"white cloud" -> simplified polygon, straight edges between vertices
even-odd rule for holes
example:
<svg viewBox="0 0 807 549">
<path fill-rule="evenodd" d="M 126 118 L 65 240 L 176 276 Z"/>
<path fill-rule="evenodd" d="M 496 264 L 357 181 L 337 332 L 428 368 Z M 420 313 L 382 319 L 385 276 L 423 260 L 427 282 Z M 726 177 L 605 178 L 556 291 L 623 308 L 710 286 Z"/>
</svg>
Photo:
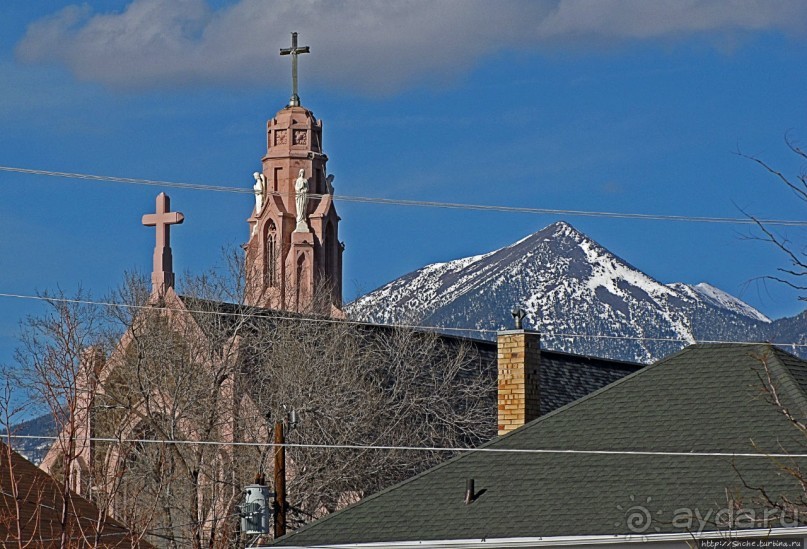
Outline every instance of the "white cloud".
<svg viewBox="0 0 807 549">
<path fill-rule="evenodd" d="M 540 23 L 539 33 L 545 41 L 561 37 L 567 40 L 586 36 L 613 39 L 649 39 L 705 32 L 783 30 L 787 32 L 804 32 L 807 21 L 807 7 L 803 2 L 784 0 L 678 0 L 672 1 L 640 0 L 564 0 L 558 3 L 558 9 Z"/>
<path fill-rule="evenodd" d="M 17 58 L 30 63 L 64 64 L 80 79 L 126 89 L 216 85 L 265 85 L 269 79 L 288 72 L 288 60 L 277 56 L 278 49 L 289 45 L 289 31 L 299 31 L 302 44 L 311 46 L 313 54 L 302 59 L 301 81 L 367 93 L 391 93 L 423 80 L 449 79 L 468 69 L 480 58 L 505 49 L 540 50 L 629 41 L 678 38 L 699 34 L 770 31 L 803 34 L 807 25 L 807 4 L 801 0 L 727 0 L 721 1 L 677 0 L 672 2 L 647 0 L 447 0 L 435 1 L 415 0 L 391 2 L 384 0 L 240 0 L 218 9 L 211 8 L 205 0 L 135 0 L 119 13 L 100 13 L 88 7 L 69 6 L 46 18 L 33 22 L 16 48 Z"/>
</svg>

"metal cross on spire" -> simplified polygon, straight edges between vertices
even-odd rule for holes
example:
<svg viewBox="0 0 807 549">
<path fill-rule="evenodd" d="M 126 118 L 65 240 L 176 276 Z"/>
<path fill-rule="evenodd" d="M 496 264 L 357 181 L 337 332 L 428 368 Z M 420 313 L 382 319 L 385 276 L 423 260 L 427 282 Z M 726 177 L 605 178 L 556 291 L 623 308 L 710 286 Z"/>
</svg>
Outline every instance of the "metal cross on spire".
<svg viewBox="0 0 807 549">
<path fill-rule="evenodd" d="M 292 55 L 292 80 L 293 92 L 288 106 L 300 106 L 300 100 L 298 94 L 298 64 L 297 55 L 311 52 L 308 46 L 297 47 L 297 32 L 292 32 L 292 42 L 290 48 L 282 48 L 280 51 L 280 55 Z"/>
</svg>

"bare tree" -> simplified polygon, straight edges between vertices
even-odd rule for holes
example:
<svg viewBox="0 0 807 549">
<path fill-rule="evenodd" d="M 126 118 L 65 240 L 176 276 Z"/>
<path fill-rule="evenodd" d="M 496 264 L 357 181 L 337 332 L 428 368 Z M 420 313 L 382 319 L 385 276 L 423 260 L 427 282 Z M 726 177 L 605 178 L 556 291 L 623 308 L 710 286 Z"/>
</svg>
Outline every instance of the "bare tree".
<svg viewBox="0 0 807 549">
<path fill-rule="evenodd" d="M 80 291 L 76 298 L 68 299 L 61 293 L 45 297 L 50 308 L 47 314 L 26 319 L 18 356 L 19 368 L 4 370 L 6 382 L 4 399 L 0 399 L 0 423 L 4 428 L 7 444 L 1 445 L 0 482 L 3 486 L 2 521 L 6 535 L 0 541 L 5 546 L 29 547 L 58 546 L 62 548 L 87 547 L 140 546 L 142 535 L 133 533 L 109 518 L 109 507 L 94 505 L 86 498 L 92 494 L 95 486 L 92 463 L 88 461 L 90 413 L 93 409 L 95 396 L 95 358 L 103 353 L 98 344 L 104 330 L 100 329 L 103 319 L 86 301 L 87 297 Z M 50 462 L 50 477 L 13 451 L 14 425 L 20 412 L 33 403 L 45 404 L 60 433 L 46 457 Z M 12 405 L 12 380 L 16 380 L 17 388 L 27 389 L 31 399 L 15 409 Z"/>
<path fill-rule="evenodd" d="M 60 546 L 67 547 L 72 530 L 70 522 L 73 490 L 80 493 L 86 490 L 89 473 L 86 463 L 80 461 L 85 449 L 79 446 L 79 440 L 88 422 L 87 410 L 91 409 L 94 392 L 90 381 L 91 373 L 85 366 L 86 352 L 97 345 L 101 322 L 94 308 L 83 302 L 88 298 L 80 289 L 75 298 L 67 300 L 63 292 L 43 295 L 50 308 L 49 312 L 39 317 L 31 316 L 24 321 L 20 347 L 16 353 L 24 385 L 32 395 L 46 405 L 55 422 L 57 430 L 63 435 L 56 440 L 49 453 L 53 465 L 52 469 L 61 485 L 60 494 Z"/>
<path fill-rule="evenodd" d="M 494 371 L 467 342 L 445 339 L 438 335 L 399 328 L 372 327 L 341 321 L 318 322 L 312 318 L 273 323 L 248 343 L 253 360 L 245 377 L 258 410 L 268 418 L 282 419 L 288 410 L 296 410 L 300 423 L 289 433 L 288 442 L 325 447 L 293 446 L 288 449 L 290 479 L 288 489 L 294 521 L 305 522 L 407 478 L 449 457 L 450 453 L 438 451 L 353 448 L 349 446 L 447 448 L 474 446 L 495 435 Z"/>
<path fill-rule="evenodd" d="M 753 215 L 748 215 L 755 223 L 761 234 L 755 237 L 770 243 L 783 253 L 789 265 L 788 267 L 781 267 L 777 269 L 779 275 L 768 275 L 763 278 L 789 286 L 801 293 L 799 299 L 807 301 L 807 244 L 794 241 L 786 235 L 776 231 L 763 221 Z M 803 171 L 794 177 L 786 175 L 758 157 L 739 153 L 742 156 L 751 160 L 756 163 L 792 191 L 799 200 L 807 203 L 807 171 Z M 789 149 L 802 161 L 807 161 L 807 152 L 790 136 L 786 134 L 785 141 Z"/>
<path fill-rule="evenodd" d="M 13 373 L 3 370 L 5 381 L 0 398 L 0 427 L 3 431 L 6 444 L 0 444 L 0 542 L 5 546 L 22 548 L 33 547 L 37 542 L 39 528 L 37 526 L 41 519 L 40 506 L 34 506 L 34 513 L 26 513 L 23 502 L 28 501 L 40 502 L 41 496 L 33 484 L 23 484 L 22 473 L 17 470 L 15 457 L 12 448 L 14 427 L 25 408 L 25 404 L 19 405 L 13 404 L 13 387 L 11 381 Z"/>
<path fill-rule="evenodd" d="M 327 513 L 429 467 L 452 454 L 437 450 L 379 450 L 360 446 L 451 448 L 475 445 L 495 435 L 495 369 L 466 341 L 407 329 L 362 325 L 328 317 L 267 310 L 244 305 L 243 275 L 229 271 L 185 278 L 181 298 L 172 292 L 163 297 L 151 295 L 141 277 L 128 276 L 119 290 L 106 300 L 121 306 L 96 308 L 77 300 L 51 300 L 51 314 L 29 320 L 18 359 L 36 374 L 33 390 L 46 395 L 60 421 L 65 491 L 76 481 L 71 475 L 82 449 L 74 447 L 84 433 L 93 444 L 84 492 L 91 492 L 96 504 L 153 544 L 169 547 L 230 547 L 238 542 L 239 505 L 243 487 L 261 476 L 272 477 L 271 425 L 293 409 L 301 420 L 287 440 L 308 447 L 288 447 L 289 501 L 297 524 Z M 317 311 L 330 311 L 330 293 L 326 292 L 321 307 L 315 295 L 311 302 Z M 232 442 L 256 442 L 255 446 L 236 445 Z M 93 427 L 81 430 L 91 418 Z"/>
<path fill-rule="evenodd" d="M 130 306 L 118 310 L 119 319 L 129 324 L 122 341 L 110 358 L 108 372 L 102 379 L 102 395 L 95 416 L 99 435 L 122 439 L 122 443 L 106 443 L 96 456 L 118 461 L 121 473 L 114 480 L 120 484 L 111 505 L 116 514 L 129 524 L 138 524 L 147 529 L 151 541 L 171 547 L 230 546 L 235 536 L 235 510 L 244 482 L 236 473 L 231 447 L 225 445 L 234 440 L 233 376 L 237 345 L 236 331 L 240 316 L 220 314 L 217 303 L 195 298 L 187 299 L 188 310 L 177 308 L 178 303 L 143 301 L 146 294 L 139 285 L 129 282 L 117 296 Z M 203 278 L 194 282 L 204 290 L 211 282 Z M 205 442 L 222 442 L 224 446 Z"/>
</svg>

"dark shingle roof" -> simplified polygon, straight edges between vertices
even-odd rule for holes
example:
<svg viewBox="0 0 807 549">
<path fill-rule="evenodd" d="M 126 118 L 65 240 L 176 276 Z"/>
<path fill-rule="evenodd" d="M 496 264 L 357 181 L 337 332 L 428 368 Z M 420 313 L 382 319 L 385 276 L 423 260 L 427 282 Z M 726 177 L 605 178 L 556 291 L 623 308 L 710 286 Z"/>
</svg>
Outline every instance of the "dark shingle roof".
<svg viewBox="0 0 807 549">
<path fill-rule="evenodd" d="M 540 407 L 543 415 L 583 397 L 643 367 L 641 364 L 542 350 L 541 354 Z"/>
<path fill-rule="evenodd" d="M 807 417 L 807 363 L 768 345 L 697 344 L 566 406 L 484 446 L 488 449 L 556 449 L 748 454 L 756 457 L 547 453 L 467 453 L 310 525 L 278 541 L 278 545 L 296 545 L 431 540 L 628 534 L 688 531 L 681 519 L 692 518 L 689 530 L 698 529 L 696 510 L 702 517 L 728 507 L 727 494 L 746 508 L 759 509 L 759 492 L 744 485 L 763 486 L 776 495 L 794 489 L 794 479 L 780 470 L 763 452 L 804 453 L 804 438 L 765 395 L 763 381 L 770 374 L 785 406 L 798 418 Z M 628 515 L 638 506 L 645 508 L 653 520 L 639 529 L 629 527 Z M 467 478 L 474 478 L 478 498 L 469 506 L 462 502 Z M 703 530 L 716 530 L 716 524 L 703 524 Z"/>
</svg>

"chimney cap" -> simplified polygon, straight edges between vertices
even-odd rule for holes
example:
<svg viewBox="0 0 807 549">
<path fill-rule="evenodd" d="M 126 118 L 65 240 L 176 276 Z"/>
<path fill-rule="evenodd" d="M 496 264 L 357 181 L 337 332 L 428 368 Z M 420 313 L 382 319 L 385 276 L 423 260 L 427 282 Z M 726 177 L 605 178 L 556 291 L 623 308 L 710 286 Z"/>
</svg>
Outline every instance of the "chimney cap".
<svg viewBox="0 0 807 549">
<path fill-rule="evenodd" d="M 522 321 L 526 316 L 527 313 L 521 307 L 516 307 L 510 312 L 513 317 L 516 331 L 523 329 Z"/>
</svg>

